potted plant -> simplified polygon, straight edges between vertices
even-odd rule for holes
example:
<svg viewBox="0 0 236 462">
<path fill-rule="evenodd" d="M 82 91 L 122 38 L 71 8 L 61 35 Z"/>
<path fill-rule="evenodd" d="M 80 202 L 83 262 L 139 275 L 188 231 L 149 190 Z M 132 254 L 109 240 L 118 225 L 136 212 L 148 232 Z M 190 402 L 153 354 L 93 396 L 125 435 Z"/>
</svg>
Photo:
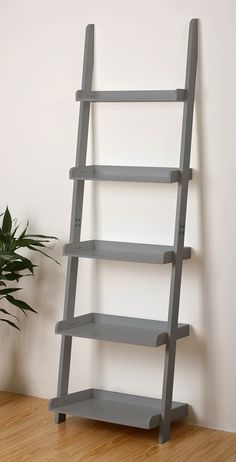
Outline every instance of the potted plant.
<svg viewBox="0 0 236 462">
<path fill-rule="evenodd" d="M 29 223 L 26 226 L 20 233 L 19 228 L 21 226 L 16 224 L 16 220 L 12 218 L 7 206 L 5 212 L 0 215 L 1 219 L 0 230 L 0 314 L 3 313 L 7 318 L 0 318 L 0 321 L 8 323 L 11 326 L 19 330 L 21 330 L 15 321 L 19 321 L 18 317 L 9 312 L 9 308 L 5 309 L 5 302 L 15 306 L 26 315 L 29 312 L 37 313 L 37 311 L 30 306 L 24 301 L 16 298 L 12 294 L 23 289 L 16 287 L 9 287 L 13 282 L 18 284 L 19 280 L 23 277 L 28 276 L 34 276 L 34 270 L 37 265 L 33 264 L 31 260 L 20 253 L 20 249 L 29 249 L 40 253 L 58 263 L 57 261 L 43 251 L 42 249 L 46 247 L 49 242 L 57 238 L 53 236 L 49 236 L 28 234 L 27 231 Z"/>
</svg>

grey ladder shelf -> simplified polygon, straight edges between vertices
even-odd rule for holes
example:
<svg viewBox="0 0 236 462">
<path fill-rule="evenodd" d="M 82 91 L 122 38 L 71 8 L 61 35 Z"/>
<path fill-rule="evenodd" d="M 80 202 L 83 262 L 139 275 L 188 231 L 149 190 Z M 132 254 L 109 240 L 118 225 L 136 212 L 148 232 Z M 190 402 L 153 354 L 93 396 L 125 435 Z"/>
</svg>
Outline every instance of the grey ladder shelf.
<svg viewBox="0 0 236 462">
<path fill-rule="evenodd" d="M 70 178 L 74 179 L 70 235 L 70 243 L 64 246 L 64 255 L 68 256 L 64 310 L 63 320 L 57 323 L 55 332 L 62 336 L 59 369 L 57 397 L 49 401 L 49 409 L 55 412 L 57 424 L 66 420 L 66 414 L 125 425 L 148 429 L 159 427 L 159 442 L 163 443 L 169 439 L 171 421 L 188 415 L 188 405 L 172 401 L 176 346 L 176 340 L 189 335 L 189 326 L 178 322 L 181 281 L 183 260 L 191 258 L 191 248 L 184 246 L 184 241 L 188 187 L 188 183 L 192 176 L 192 171 L 189 167 L 190 159 L 197 58 L 197 46 L 198 24 L 197 18 L 190 21 L 188 45 L 185 89 L 153 91 L 92 91 L 92 79 L 94 55 L 94 25 L 88 25 L 86 31 L 82 83 L 82 88 L 76 94 L 76 98 L 80 103 L 76 166 L 70 170 Z M 180 159 L 179 168 L 155 168 L 149 167 L 86 165 L 86 159 L 90 104 L 98 102 L 184 102 Z M 117 181 L 167 183 L 178 182 L 174 243 L 170 246 L 96 240 L 80 242 L 84 185 L 85 180 L 100 181 Z M 172 263 L 168 322 L 95 313 L 74 317 L 77 275 L 79 258 L 87 258 L 163 264 Z M 68 392 L 72 337 L 79 337 L 153 347 L 165 345 L 165 359 L 162 398 L 158 399 L 95 389 L 89 389 L 70 394 Z"/>
</svg>

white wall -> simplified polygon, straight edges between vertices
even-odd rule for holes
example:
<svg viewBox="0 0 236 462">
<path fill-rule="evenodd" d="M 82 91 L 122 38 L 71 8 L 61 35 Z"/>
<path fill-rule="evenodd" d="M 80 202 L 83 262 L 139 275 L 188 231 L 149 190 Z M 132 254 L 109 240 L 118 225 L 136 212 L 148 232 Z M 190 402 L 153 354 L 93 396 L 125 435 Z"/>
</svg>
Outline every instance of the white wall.
<svg viewBox="0 0 236 462">
<path fill-rule="evenodd" d="M 189 421 L 208 426 L 236 431 L 235 394 L 236 371 L 234 365 L 236 312 L 235 305 L 235 234 L 236 104 L 235 95 L 236 69 L 235 54 L 236 32 L 235 25 L 236 5 L 233 0 L 193 0 L 147 1 L 43 0 L 39 2 L 30 0 L 0 0 L 0 51 L 1 201 L 1 211 L 8 203 L 14 215 L 24 222 L 29 218 L 32 232 L 52 233 L 60 238 L 51 253 L 63 263 L 60 267 L 43 259 L 35 259 L 39 264 L 35 280 L 28 278 L 24 283 L 24 298 L 40 311 L 38 316 L 29 316 L 27 321 L 22 320 L 22 334 L 0 324 L 0 388 L 48 398 L 55 396 L 58 366 L 60 339 L 54 333 L 54 323 L 62 318 L 66 262 L 61 256 L 62 245 L 68 240 L 72 185 L 68 178 L 68 169 L 74 165 L 78 108 L 74 100 L 75 90 L 80 88 L 85 25 L 95 22 L 95 62 L 94 89 L 169 89 L 184 86 L 188 22 L 193 17 L 200 17 L 199 60 L 191 163 L 194 170 L 194 178 L 190 188 L 187 220 L 186 243 L 194 248 L 193 258 L 184 264 L 180 320 L 192 324 L 191 337 L 180 341 L 178 345 L 174 398 L 191 404 Z M 164 166 L 178 165 L 182 104 L 161 104 L 104 104 L 93 108 L 88 158 L 88 162 Z M 173 239 L 176 185 L 164 185 L 99 183 L 86 185 L 83 230 L 83 237 L 154 243 L 171 243 Z M 91 310 L 122 315 L 167 319 L 170 267 L 128 263 L 80 261 L 79 286 L 76 313 L 85 313 Z M 164 348 L 157 350 L 119 344 L 99 343 L 83 339 L 74 339 L 71 391 L 93 386 L 159 397 L 161 392 Z"/>
</svg>

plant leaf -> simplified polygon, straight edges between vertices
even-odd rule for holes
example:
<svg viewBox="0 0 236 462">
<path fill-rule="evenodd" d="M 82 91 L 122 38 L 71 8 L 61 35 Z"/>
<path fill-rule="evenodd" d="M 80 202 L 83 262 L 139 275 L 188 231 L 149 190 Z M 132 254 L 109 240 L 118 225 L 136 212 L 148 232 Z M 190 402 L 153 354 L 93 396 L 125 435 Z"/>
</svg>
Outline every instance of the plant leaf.
<svg viewBox="0 0 236 462">
<path fill-rule="evenodd" d="M 18 316 L 13 315 L 13 314 L 8 312 L 7 310 L 0 308 L 0 312 L 1 312 L 5 314 L 13 317 L 19 321 L 20 322 L 19 318 L 16 317 Z"/>
<path fill-rule="evenodd" d="M 17 247 L 29 247 L 29 245 L 39 246 L 41 247 L 45 247 L 45 245 L 41 243 L 44 242 L 50 242 L 49 240 L 39 241 L 32 239 L 24 239 L 26 238 L 22 239 L 21 240 L 17 239 L 16 244 Z"/>
<path fill-rule="evenodd" d="M 20 331 L 20 328 L 14 323 L 13 322 L 6 319 L 4 319 L 0 318 L 0 321 L 8 323 L 10 325 Z"/>
<path fill-rule="evenodd" d="M 3 242 L 7 241 L 6 240 L 3 232 L 1 228 L 0 229 L 0 240 Z"/>
<path fill-rule="evenodd" d="M 32 273 L 24 274 L 23 275 L 16 273 L 12 272 L 14 273 L 8 273 L 3 276 L 3 279 L 10 281 L 12 281 L 16 280 L 17 282 L 23 277 L 29 276 L 33 276 Z"/>
<path fill-rule="evenodd" d="M 0 296 L 2 295 L 6 295 L 10 293 L 12 293 L 16 291 L 23 290 L 20 288 L 7 288 L 3 289 L 0 289 Z"/>
<path fill-rule="evenodd" d="M 14 237 L 16 232 L 18 229 L 20 225 L 17 225 L 13 231 L 11 235 L 12 239 Z M 14 221 L 14 220 L 13 219 L 13 221 Z"/>
<path fill-rule="evenodd" d="M 25 262 L 26 266 L 27 264 L 26 268 L 30 270 L 29 271 L 33 274 L 34 269 L 37 265 L 32 264 L 32 262 L 28 259 L 27 258 L 20 255 L 16 253 L 13 254 L 18 257 L 16 258 L 19 259 L 24 262 Z"/>
<path fill-rule="evenodd" d="M 30 246 L 28 248 L 35 251 L 39 252 L 48 258 L 52 260 L 59 265 L 60 265 L 60 263 L 52 257 L 49 255 L 48 255 L 39 249 L 35 249 Z"/>
<path fill-rule="evenodd" d="M 9 211 L 8 207 L 6 207 L 6 210 L 4 214 L 2 225 L 2 230 L 4 234 L 10 234 L 12 226 L 12 220 L 11 215 Z"/>
<path fill-rule="evenodd" d="M 20 280 L 18 279 L 22 277 L 25 275 L 20 275 L 17 273 L 8 273 L 1 276 L 1 278 L 5 280 L 12 281 L 16 280 L 16 281 Z"/>
<path fill-rule="evenodd" d="M 14 254 L 7 254 L 3 252 L 0 251 L 0 261 L 1 259 L 5 261 L 12 260 L 17 257 L 14 257 Z"/>
<path fill-rule="evenodd" d="M 26 226 L 18 238 L 20 240 L 24 237 L 28 227 L 29 223 L 29 222 L 28 220 Z"/>
<path fill-rule="evenodd" d="M 15 261 L 11 261 L 5 265 L 4 270 L 4 271 L 11 272 L 21 271 L 29 268 L 27 262 L 17 260 Z"/>
<path fill-rule="evenodd" d="M 31 237 L 46 239 L 53 239 L 58 240 L 58 238 L 54 236 L 49 236 L 37 234 L 25 234 L 25 236 L 26 238 Z"/>
<path fill-rule="evenodd" d="M 30 311 L 36 313 L 38 312 L 36 311 L 32 308 L 26 303 L 23 301 L 16 299 L 12 296 L 10 295 L 6 295 L 6 299 L 12 304 L 16 306 L 21 309 L 24 313 L 25 314 L 26 314 L 25 311 Z"/>
</svg>

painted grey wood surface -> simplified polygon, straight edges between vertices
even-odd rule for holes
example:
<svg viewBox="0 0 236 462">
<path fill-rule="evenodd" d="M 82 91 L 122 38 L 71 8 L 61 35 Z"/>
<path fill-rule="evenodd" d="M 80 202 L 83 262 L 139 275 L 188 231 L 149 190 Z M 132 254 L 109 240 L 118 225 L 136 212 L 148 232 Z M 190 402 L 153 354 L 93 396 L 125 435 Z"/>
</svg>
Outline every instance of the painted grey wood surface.
<svg viewBox="0 0 236 462">
<path fill-rule="evenodd" d="M 83 258 L 87 258 L 112 260 L 132 262 L 151 263 L 164 264 L 173 262 L 175 258 L 175 254 L 173 246 L 158 245 L 150 244 L 144 244 L 125 242 L 94 240 L 84 241 L 77 244 L 66 244 L 63 250 L 63 254 L 69 256 L 75 256 Z M 191 247 L 184 247 L 182 255 L 182 259 L 189 259 L 191 256 Z"/>
<path fill-rule="evenodd" d="M 76 91 L 76 100 L 80 101 L 101 102 L 174 102 L 183 101 L 187 98 L 186 89 L 177 89 L 175 90 L 135 91 L 93 91 L 87 92 L 82 90 Z"/>
<path fill-rule="evenodd" d="M 182 180 L 178 187 L 176 213 L 175 226 L 174 245 L 176 258 L 172 266 L 170 294 L 169 301 L 168 320 L 170 335 L 170 341 L 166 347 L 164 371 L 162 399 L 161 422 L 159 434 L 159 442 L 164 443 L 169 439 L 171 418 L 171 405 L 173 392 L 176 346 L 176 332 L 178 321 L 181 284 L 183 260 L 182 256 L 183 252 L 184 244 L 188 187 L 189 180 L 188 175 L 190 160 L 192 133 L 192 129 L 194 102 L 197 61 L 198 43 L 198 19 L 192 19 L 190 23 L 188 43 L 185 87 L 187 91 L 187 98 L 184 104 L 183 113 L 180 159 L 179 166 L 182 172 Z"/>
<path fill-rule="evenodd" d="M 102 421 L 146 429 L 156 428 L 160 423 L 161 400 L 147 397 L 119 393 L 96 389 L 88 389 L 59 398 L 52 399 L 49 403 L 49 409 L 55 412 L 62 413 L 85 418 Z M 185 417 L 188 412 L 188 405 L 183 403 L 173 402 L 171 412 L 171 420 L 173 421 Z"/>
<path fill-rule="evenodd" d="M 98 313 L 89 313 L 68 320 L 57 322 L 55 332 L 58 334 L 86 338 L 108 341 L 155 347 L 166 344 L 168 340 L 168 323 L 164 321 L 118 316 Z M 178 324 L 178 328 L 176 334 L 178 339 L 189 335 L 189 325 L 185 324 Z"/>
<path fill-rule="evenodd" d="M 66 278 L 64 306 L 63 318 L 68 319 L 74 315 L 75 300 L 77 284 L 78 262 L 78 258 L 71 256 L 68 258 Z M 80 238 L 82 221 L 82 214 L 84 190 L 84 181 L 74 182 L 73 189 L 70 229 L 70 242 L 79 242 Z M 90 109 L 90 102 L 81 102 L 80 107 L 79 116 L 78 135 L 76 153 L 76 166 L 84 166 L 86 162 L 88 132 Z M 68 336 L 62 336 L 61 343 L 58 378 L 57 396 L 65 395 L 68 391 L 72 342 L 72 337 Z M 86 28 L 83 66 L 82 85 L 82 89 L 89 91 L 91 88 L 92 82 L 94 55 L 94 24 L 89 24 Z M 55 419 L 56 423 L 64 422 L 66 414 L 56 414 Z"/>
<path fill-rule="evenodd" d="M 63 320 L 57 324 L 56 330 L 62 337 L 58 381 L 57 397 L 50 401 L 49 409 L 55 411 L 57 424 L 64 421 L 66 414 L 145 428 L 160 426 L 159 442 L 163 443 L 169 439 L 170 423 L 174 420 L 186 416 L 188 412 L 188 405 L 172 402 L 176 346 L 177 339 L 189 334 L 189 326 L 178 324 L 180 292 L 183 260 L 191 257 L 191 248 L 184 246 L 188 183 L 193 175 L 189 165 L 190 157 L 197 57 L 198 23 L 197 18 L 190 21 L 189 33 L 185 89 L 153 91 L 92 91 L 92 79 L 94 51 L 94 25 L 87 26 L 86 32 L 82 86 L 75 96 L 80 102 L 80 111 L 76 160 L 76 166 L 70 170 L 70 177 L 74 180 L 70 236 L 70 243 L 64 247 L 64 253 L 68 259 Z M 86 159 L 90 105 L 93 102 L 157 102 L 160 101 L 184 101 L 180 162 L 178 168 L 107 166 L 86 166 Z M 123 242 L 93 240 L 80 242 L 84 188 L 84 180 L 154 182 L 167 183 L 178 182 L 174 244 L 169 246 Z M 172 263 L 171 281 L 168 318 L 168 322 L 122 317 L 95 313 L 74 317 L 78 262 L 80 257 L 147 263 Z M 68 389 L 71 353 L 71 341 L 74 336 L 129 343 L 146 346 L 157 346 L 165 344 L 165 359 L 162 400 L 93 389 L 86 390 L 68 395 Z"/>
<path fill-rule="evenodd" d="M 115 181 L 134 182 L 157 183 L 172 183 L 181 181 L 182 175 L 180 169 L 176 168 L 154 167 L 142 167 L 124 166 L 92 165 L 82 167 L 74 167 L 70 169 L 70 179 L 102 181 Z M 192 169 L 189 169 L 189 179 L 192 179 Z"/>
</svg>

